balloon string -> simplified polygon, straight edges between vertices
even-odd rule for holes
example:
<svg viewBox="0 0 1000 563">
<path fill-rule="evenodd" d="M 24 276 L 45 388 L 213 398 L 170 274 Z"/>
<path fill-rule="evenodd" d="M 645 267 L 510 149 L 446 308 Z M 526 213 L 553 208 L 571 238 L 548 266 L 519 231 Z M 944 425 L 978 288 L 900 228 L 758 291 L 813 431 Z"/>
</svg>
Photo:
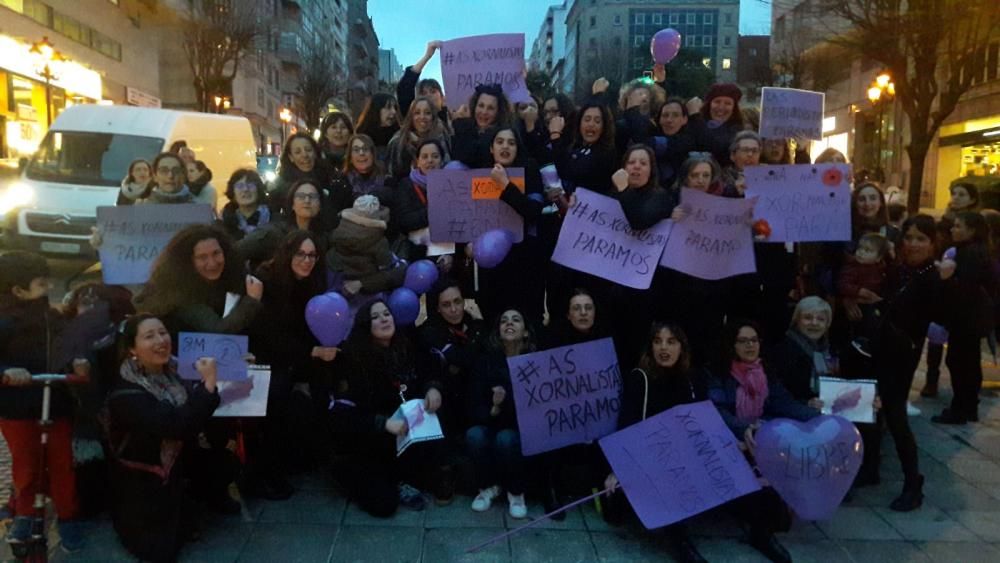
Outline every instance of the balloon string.
<svg viewBox="0 0 1000 563">
<path fill-rule="evenodd" d="M 474 289 L 477 293 L 479 290 L 479 269 L 478 262 L 473 261 L 474 279 Z"/>
<path fill-rule="evenodd" d="M 521 531 L 532 527 L 556 514 L 560 513 L 585 503 L 601 495 L 612 492 L 620 486 L 620 483 L 613 486 L 597 492 L 591 495 L 584 497 L 533 520 L 519 527 L 497 536 L 466 550 L 466 553 L 473 553 L 500 540 L 513 535 Z"/>
</svg>

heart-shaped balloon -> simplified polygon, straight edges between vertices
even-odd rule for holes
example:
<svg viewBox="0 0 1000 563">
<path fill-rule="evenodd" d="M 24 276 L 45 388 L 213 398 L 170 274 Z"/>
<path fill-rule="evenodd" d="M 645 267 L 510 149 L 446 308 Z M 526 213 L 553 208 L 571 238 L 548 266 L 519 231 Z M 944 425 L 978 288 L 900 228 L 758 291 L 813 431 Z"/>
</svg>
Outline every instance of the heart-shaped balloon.
<svg viewBox="0 0 1000 563">
<path fill-rule="evenodd" d="M 756 434 L 755 458 L 762 474 L 799 517 L 805 520 L 826 520 L 832 516 L 850 488 L 862 462 L 863 446 L 860 434 L 854 424 L 840 416 L 822 415 L 804 423 L 787 419 L 775 419 L 764 423 Z"/>
</svg>

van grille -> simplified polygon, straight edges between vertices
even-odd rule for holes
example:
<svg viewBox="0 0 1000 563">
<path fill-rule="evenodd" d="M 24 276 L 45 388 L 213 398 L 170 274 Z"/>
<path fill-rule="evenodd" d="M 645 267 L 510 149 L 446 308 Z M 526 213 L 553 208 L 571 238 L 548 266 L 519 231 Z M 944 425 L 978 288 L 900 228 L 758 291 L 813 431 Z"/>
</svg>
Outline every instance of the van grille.
<svg viewBox="0 0 1000 563">
<path fill-rule="evenodd" d="M 69 215 L 56 215 L 28 212 L 25 217 L 28 228 L 37 233 L 43 233 L 64 235 L 87 236 L 91 235 L 91 227 L 96 226 L 96 218 L 76 217 Z"/>
</svg>

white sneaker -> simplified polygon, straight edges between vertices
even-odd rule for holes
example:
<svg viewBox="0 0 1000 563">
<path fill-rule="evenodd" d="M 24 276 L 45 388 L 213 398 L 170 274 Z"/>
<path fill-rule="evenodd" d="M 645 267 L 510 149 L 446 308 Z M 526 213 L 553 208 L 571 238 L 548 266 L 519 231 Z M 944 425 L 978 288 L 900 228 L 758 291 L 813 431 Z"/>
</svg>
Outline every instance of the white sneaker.
<svg viewBox="0 0 1000 563">
<path fill-rule="evenodd" d="M 906 406 L 907 415 L 911 417 L 920 415 L 922 411 L 918 408 L 912 405 L 911 403 L 907 402 L 907 408 Z"/>
<path fill-rule="evenodd" d="M 473 501 L 471 507 L 473 511 L 480 512 L 484 512 L 490 509 L 493 500 L 499 496 L 500 492 L 499 486 L 493 486 L 486 489 L 481 489 Z"/>
<path fill-rule="evenodd" d="M 527 508 L 523 494 L 515 495 L 508 493 L 509 509 L 509 513 L 512 518 L 519 519 L 527 518 Z"/>
</svg>

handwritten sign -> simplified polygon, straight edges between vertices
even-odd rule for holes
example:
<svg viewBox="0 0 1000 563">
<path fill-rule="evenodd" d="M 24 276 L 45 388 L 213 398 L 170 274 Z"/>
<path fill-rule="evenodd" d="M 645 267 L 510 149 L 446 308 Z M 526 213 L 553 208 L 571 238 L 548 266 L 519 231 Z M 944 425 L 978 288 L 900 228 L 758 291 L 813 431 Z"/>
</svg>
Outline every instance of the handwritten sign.
<svg viewBox="0 0 1000 563">
<path fill-rule="evenodd" d="M 563 222 L 552 260 L 567 267 L 584 272 L 633 288 L 648 289 L 667 241 L 671 226 L 670 221 L 662 221 L 650 229 L 638 231 L 631 228 L 619 203 L 613 199 L 579 187 L 575 192 L 578 202 L 570 209 Z"/>
<path fill-rule="evenodd" d="M 463 243 L 473 241 L 481 234 L 494 229 L 505 229 L 514 234 L 515 242 L 522 242 L 524 227 L 523 218 L 512 208 L 500 199 L 474 197 L 473 184 L 475 178 L 490 177 L 490 169 L 451 170 L 441 169 L 429 172 L 427 185 L 430 240 L 436 243 L 449 242 Z M 516 177 L 523 183 L 525 171 L 521 168 L 511 168 L 506 171 L 513 182 Z"/>
<path fill-rule="evenodd" d="M 240 381 L 248 378 L 248 365 L 245 359 L 248 352 L 248 336 L 242 335 L 182 332 L 178 334 L 179 346 L 179 356 L 178 363 L 179 373 L 182 378 L 197 380 L 201 378 L 194 366 L 198 359 L 204 357 L 211 357 L 216 359 L 219 380 L 226 381 Z"/>
<path fill-rule="evenodd" d="M 760 489 L 752 470 L 739 449 L 736 440 L 711 402 L 705 401 L 675 407 L 601 439 L 599 443 L 632 506 L 646 528 L 653 529 L 674 523 Z"/>
<path fill-rule="evenodd" d="M 748 198 L 757 196 L 758 202 L 754 209 L 754 220 L 765 220 L 772 230 L 768 242 L 798 242 L 847 241 L 851 239 L 851 192 L 850 188 L 851 168 L 848 164 L 829 163 L 825 164 L 813 164 L 746 167 L 745 174 Z"/>
<path fill-rule="evenodd" d="M 205 204 L 174 204 L 167 206 L 156 204 L 144 204 L 127 206 L 101 206 L 97 208 L 97 227 L 103 239 L 99 251 L 103 280 L 107 284 L 139 284 L 148 281 L 152 264 L 165 246 L 178 231 L 191 224 L 209 224 L 214 220 L 211 207 Z"/>
<path fill-rule="evenodd" d="M 684 187 L 681 196 L 681 205 L 688 215 L 684 219 L 674 224 L 660 262 L 662 266 L 706 280 L 716 280 L 756 271 L 751 228 L 748 221 L 754 202 L 749 200 L 719 197 Z"/>
<path fill-rule="evenodd" d="M 506 186 L 502 188 L 488 176 L 483 177 L 476 177 L 472 179 L 471 190 L 473 200 L 482 199 L 499 199 Z M 525 190 L 524 177 L 512 178 L 510 180 L 523 194 Z"/>
<path fill-rule="evenodd" d="M 876 394 L 876 380 L 849 380 L 830 377 L 819 377 L 819 397 L 823 402 L 822 413 L 841 416 L 852 422 L 875 423 L 875 416 L 873 404 Z"/>
<path fill-rule="evenodd" d="M 499 84 L 511 102 L 527 101 L 530 96 L 525 81 L 525 71 L 524 34 L 513 33 L 509 34 L 495 34 L 463 37 L 443 42 L 440 52 L 442 76 L 444 80 L 445 92 L 450 100 L 455 100 L 456 106 L 467 103 L 474 93 L 476 86 L 483 84 Z"/>
<path fill-rule="evenodd" d="M 612 339 L 606 338 L 599 340 L 508 358 L 523 455 L 532 455 L 574 444 L 593 441 L 615 431 L 620 408 L 621 376 L 618 362 Z"/>
<path fill-rule="evenodd" d="M 224 418 L 231 417 L 266 417 L 271 373 L 269 366 L 250 365 L 248 369 L 248 378 L 242 381 L 219 381 L 218 386 L 221 402 L 213 414 L 214 417 Z"/>
<path fill-rule="evenodd" d="M 427 412 L 424 408 L 424 399 L 412 399 L 402 404 L 392 417 L 406 419 L 408 431 L 405 436 L 397 436 L 397 456 L 401 455 L 411 444 L 445 438 L 437 413 Z"/>
<path fill-rule="evenodd" d="M 822 126 L 825 97 L 824 93 L 790 88 L 764 87 L 762 91 L 760 115 L 760 137 L 774 139 L 793 138 L 822 140 Z"/>
</svg>

